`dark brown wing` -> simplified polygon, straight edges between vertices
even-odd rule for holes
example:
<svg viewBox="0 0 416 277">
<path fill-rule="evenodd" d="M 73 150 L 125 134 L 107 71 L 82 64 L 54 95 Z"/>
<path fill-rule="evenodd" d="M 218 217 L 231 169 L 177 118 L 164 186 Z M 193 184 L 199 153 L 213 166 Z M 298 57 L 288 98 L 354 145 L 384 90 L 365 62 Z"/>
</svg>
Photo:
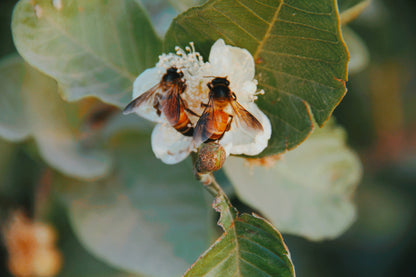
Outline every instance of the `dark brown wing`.
<svg viewBox="0 0 416 277">
<path fill-rule="evenodd" d="M 260 132 L 258 131 L 263 131 L 263 127 L 261 123 L 249 112 L 240 104 L 235 100 L 234 99 L 230 99 L 230 104 L 232 108 L 234 113 L 234 117 L 233 119 L 239 128 L 242 128 L 253 131 Z"/>
<path fill-rule="evenodd" d="M 215 113 L 215 102 L 212 96 L 210 96 L 209 101 L 201 116 L 196 124 L 193 137 L 194 145 L 198 146 L 199 145 L 209 139 L 213 133 L 213 128 L 207 128 L 207 126 L 215 126 Z"/>
<path fill-rule="evenodd" d="M 175 125 L 179 120 L 183 103 L 180 94 L 182 93 L 180 84 L 178 83 L 169 88 L 162 97 L 161 102 L 161 109 L 165 116 L 168 120 L 171 125 Z"/>
<path fill-rule="evenodd" d="M 133 112 L 143 104 L 153 106 L 154 98 L 155 97 L 157 92 L 162 92 L 162 89 L 160 84 L 156 85 L 133 100 L 124 108 L 123 113 L 124 114 L 128 114 Z"/>
</svg>

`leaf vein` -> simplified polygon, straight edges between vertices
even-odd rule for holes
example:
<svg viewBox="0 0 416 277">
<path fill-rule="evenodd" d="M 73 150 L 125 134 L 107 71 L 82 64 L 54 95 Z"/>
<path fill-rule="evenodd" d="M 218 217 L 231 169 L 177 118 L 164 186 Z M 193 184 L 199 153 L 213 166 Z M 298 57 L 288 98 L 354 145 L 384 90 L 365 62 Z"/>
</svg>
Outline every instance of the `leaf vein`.
<svg viewBox="0 0 416 277">
<path fill-rule="evenodd" d="M 253 267 L 264 273 L 268 276 L 273 277 L 272 275 L 271 275 L 263 269 L 250 262 L 242 257 L 240 259 L 245 263 L 252 267 Z"/>
<path fill-rule="evenodd" d="M 325 63 L 330 64 L 337 64 L 340 62 L 338 61 L 330 61 L 318 58 L 312 57 L 304 56 L 293 54 L 281 52 L 276 51 L 262 50 L 262 52 L 277 56 L 284 56 L 291 57 L 308 60 L 316 61 Z"/>
<path fill-rule="evenodd" d="M 328 30 L 322 29 L 315 26 L 309 25 L 303 23 L 292 21 L 282 19 L 278 19 L 275 21 L 283 22 L 289 24 L 297 25 L 300 26 L 312 29 L 323 32 L 331 34 L 336 36 L 337 34 L 332 32 Z"/>
<path fill-rule="evenodd" d="M 229 36 L 223 33 L 213 24 L 209 20 L 205 18 L 200 14 L 199 13 L 199 18 L 204 22 L 211 26 L 216 32 L 218 34 L 227 40 L 231 42 L 231 44 L 236 44 Z M 202 29 L 202 31 L 208 35 L 209 35 L 209 32 Z M 182 26 L 181 27 L 185 29 L 187 29 Z M 212 30 L 211 28 L 210 32 Z"/>
<path fill-rule="evenodd" d="M 234 25 L 243 31 L 248 35 L 254 40 L 258 43 L 261 43 L 261 41 L 259 40 L 249 32 L 234 21 L 228 16 L 216 8 L 214 6 L 213 9 L 223 16 L 223 17 L 227 19 Z"/>
<path fill-rule="evenodd" d="M 284 5 L 288 7 L 308 14 L 319 15 L 326 16 L 330 16 L 333 14 L 330 12 L 319 12 L 311 11 L 299 8 L 300 7 L 296 7 L 286 3 Z"/>
<path fill-rule="evenodd" d="M 252 244 L 259 246 L 260 249 L 267 253 L 269 253 L 273 256 L 278 260 L 284 264 L 284 262 L 282 258 L 272 251 L 266 247 L 262 245 L 255 241 L 254 241 L 242 236 L 238 236 L 238 238 L 239 238 L 246 241 L 251 243 Z M 256 255 L 256 253 L 249 251 L 240 250 L 243 252 L 250 253 Z M 264 232 L 263 229 L 262 231 Z M 250 226 L 252 226 L 251 224 Z"/>
<path fill-rule="evenodd" d="M 339 41 L 334 41 L 322 39 L 308 37 L 296 36 L 284 35 L 274 34 L 269 35 L 272 37 L 276 37 L 291 38 L 303 40 L 318 41 L 328 43 L 335 45 L 339 44 Z"/>
<path fill-rule="evenodd" d="M 269 27 L 268 27 L 264 36 L 264 38 L 260 43 L 254 55 L 253 56 L 255 61 L 263 48 L 266 41 L 267 41 L 270 34 L 277 19 L 278 19 L 278 15 L 280 11 L 283 4 L 283 0 L 279 3 L 279 4 L 277 8 L 274 7 L 276 10 L 270 23 Z"/>
<path fill-rule="evenodd" d="M 286 72 L 274 70 L 274 69 L 263 67 L 261 67 L 261 69 L 272 72 L 279 75 L 285 75 L 297 79 L 308 82 L 318 84 L 325 87 L 330 89 L 333 90 L 337 89 L 336 87 L 332 87 L 326 84 L 313 80 L 304 78 L 300 76 L 294 75 Z M 277 89 L 278 88 L 262 83 L 261 86 L 263 86 L 268 87 L 273 89 Z M 260 67 L 259 65 L 258 68 Z"/>
<path fill-rule="evenodd" d="M 276 6 L 273 6 L 266 4 L 263 2 L 256 0 L 254 0 L 255 2 L 263 6 L 271 8 L 276 9 Z"/>
<path fill-rule="evenodd" d="M 94 57 L 99 61 L 108 66 L 108 68 L 112 69 L 127 78 L 131 80 L 135 80 L 135 76 L 134 76 L 129 72 L 122 70 L 122 68 L 98 55 L 98 54 L 89 47 L 85 45 L 83 45 L 75 38 L 65 30 L 49 17 L 46 17 L 48 22 L 56 28 L 57 30 L 63 34 L 63 37 L 65 37 L 71 41 L 76 45 L 82 49 L 87 53 Z"/>
<path fill-rule="evenodd" d="M 235 2 L 239 4 L 244 8 L 245 8 L 251 13 L 259 19 L 268 25 L 269 25 L 271 24 L 257 14 L 255 11 L 243 3 L 239 0 L 235 0 Z"/>
</svg>

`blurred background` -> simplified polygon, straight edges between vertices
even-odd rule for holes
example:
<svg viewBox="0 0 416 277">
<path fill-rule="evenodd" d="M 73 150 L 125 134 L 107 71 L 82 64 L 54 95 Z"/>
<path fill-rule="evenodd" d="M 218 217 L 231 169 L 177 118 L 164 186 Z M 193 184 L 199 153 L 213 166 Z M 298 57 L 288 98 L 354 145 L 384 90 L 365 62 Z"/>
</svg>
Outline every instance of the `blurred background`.
<svg viewBox="0 0 416 277">
<path fill-rule="evenodd" d="M 347 26 L 358 36 L 359 45 L 355 45 L 365 61 L 359 68 L 351 72 L 347 85 L 348 93 L 334 112 L 337 122 L 346 128 L 350 146 L 358 152 L 364 167 L 364 176 L 355 193 L 355 200 L 358 210 L 357 220 L 349 230 L 337 239 L 321 242 L 311 242 L 299 237 L 284 235 L 295 265 L 297 276 L 401 276 L 416 276 L 416 269 L 412 255 L 416 249 L 416 30 L 416 2 L 412 0 L 373 0 L 363 13 Z M 30 218 L 35 212 L 35 202 L 39 200 L 37 187 L 41 178 L 45 178 L 44 171 L 46 165 L 34 155 L 29 142 L 12 146 L 0 138 L 1 155 L 0 160 L 0 223 L 3 224 L 8 212 L 17 208 L 22 209 Z M 56 203 L 51 219 L 57 229 L 58 237 L 57 247 L 62 254 L 63 267 L 59 276 L 122 276 L 119 272 L 102 263 L 85 251 L 72 232 L 63 207 Z M 0 58 L 15 52 L 10 29 L 11 15 L 15 0 L 0 0 Z M 3 242 L 0 247 L 0 276 L 11 276 L 7 268 L 7 253 Z M 13 148 L 13 154 L 5 150 Z"/>
</svg>

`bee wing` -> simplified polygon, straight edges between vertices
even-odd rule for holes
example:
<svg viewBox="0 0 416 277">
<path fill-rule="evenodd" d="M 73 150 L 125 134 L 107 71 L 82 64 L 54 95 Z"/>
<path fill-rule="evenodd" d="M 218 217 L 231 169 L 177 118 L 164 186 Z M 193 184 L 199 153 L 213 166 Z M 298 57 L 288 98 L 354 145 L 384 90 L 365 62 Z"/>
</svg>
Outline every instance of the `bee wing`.
<svg viewBox="0 0 416 277">
<path fill-rule="evenodd" d="M 214 126 L 216 118 L 215 115 L 215 101 L 214 101 L 212 96 L 210 96 L 209 101 L 201 116 L 196 124 L 193 137 L 194 145 L 197 146 L 209 139 L 213 133 L 213 128 L 207 128 L 208 124 L 210 126 Z"/>
<path fill-rule="evenodd" d="M 231 101 L 230 99 L 230 104 L 233 110 L 235 116 L 234 116 L 233 120 L 235 120 L 235 124 L 240 128 L 242 128 L 250 132 L 250 131 L 259 132 L 263 131 L 263 127 L 261 123 L 259 122 L 255 116 L 254 116 L 248 111 L 240 104 L 234 99 L 232 99 Z"/>
<path fill-rule="evenodd" d="M 164 105 L 162 105 L 162 110 L 165 115 L 169 121 L 169 123 L 173 125 L 177 123 L 179 120 L 181 112 L 181 108 L 183 104 L 183 101 L 180 95 L 182 93 L 180 84 L 175 84 L 170 88 L 166 91 L 166 95 L 163 99 L 164 103 Z"/>
<path fill-rule="evenodd" d="M 161 90 L 161 88 L 160 84 L 156 85 L 133 100 L 124 108 L 123 113 L 124 114 L 129 114 L 135 112 L 137 108 L 138 108 L 143 104 L 153 106 L 154 97 L 155 97 L 157 92 Z"/>
</svg>

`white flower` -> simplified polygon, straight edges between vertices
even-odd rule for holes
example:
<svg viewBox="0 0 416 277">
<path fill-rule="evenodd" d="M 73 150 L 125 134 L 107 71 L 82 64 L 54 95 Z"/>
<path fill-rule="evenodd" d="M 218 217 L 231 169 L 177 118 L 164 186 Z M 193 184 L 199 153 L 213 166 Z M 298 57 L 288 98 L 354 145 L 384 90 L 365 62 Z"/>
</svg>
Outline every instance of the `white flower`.
<svg viewBox="0 0 416 277">
<path fill-rule="evenodd" d="M 261 123 L 263 131 L 254 132 L 237 127 L 237 120 L 233 120 L 230 128 L 219 141 L 228 154 L 236 154 L 256 155 L 265 149 L 271 134 L 271 125 L 269 119 L 257 106 L 254 101 L 261 92 L 257 92 L 257 82 L 254 78 L 255 69 L 253 57 L 247 50 L 227 45 L 220 39 L 212 46 L 209 57 L 209 61 L 204 63 L 201 56 L 194 49 L 191 42 L 192 49 L 187 47 L 187 53 L 178 47 L 176 54 L 169 53 L 161 55 L 156 66 L 143 72 L 135 81 L 133 87 L 133 100 L 159 83 L 168 68 L 175 67 L 183 73 L 187 88 L 181 96 L 190 110 L 201 116 L 205 108 L 200 104 L 209 102 L 209 89 L 207 85 L 214 77 L 226 77 L 230 83 L 230 89 L 235 93 L 237 101 Z M 158 123 L 152 133 L 152 148 L 157 158 L 168 164 L 178 163 L 186 158 L 191 151 L 195 151 L 199 145 L 195 145 L 192 137 L 182 135 L 170 125 L 164 115 L 158 116 L 152 105 L 142 105 L 134 111 L 144 118 Z M 193 126 L 195 126 L 199 117 L 187 113 Z M 224 110 L 232 115 L 231 108 Z"/>
</svg>

